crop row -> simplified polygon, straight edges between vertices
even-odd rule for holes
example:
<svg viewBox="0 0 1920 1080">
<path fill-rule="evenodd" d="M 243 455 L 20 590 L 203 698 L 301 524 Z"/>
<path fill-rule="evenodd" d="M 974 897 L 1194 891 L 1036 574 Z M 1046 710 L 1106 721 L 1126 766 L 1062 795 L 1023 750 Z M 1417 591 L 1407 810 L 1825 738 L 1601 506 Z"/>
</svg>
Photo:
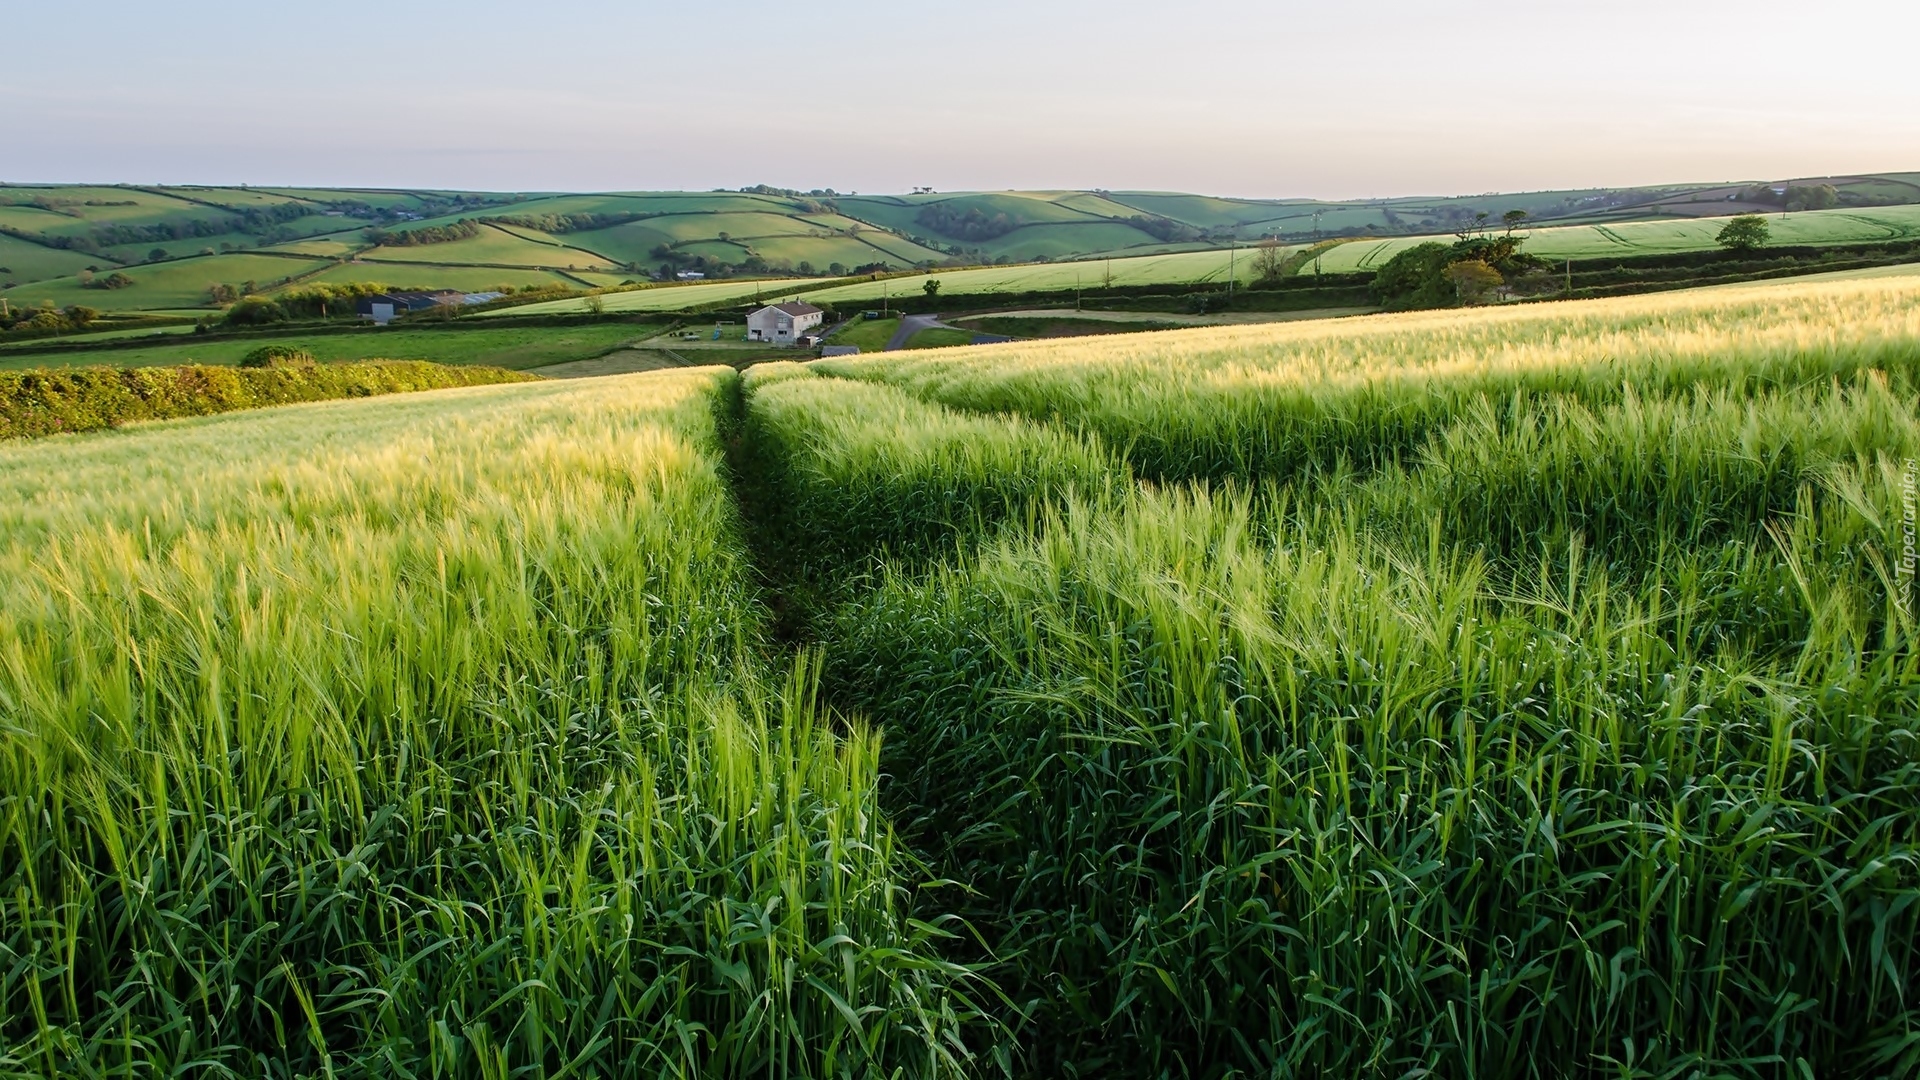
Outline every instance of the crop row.
<svg viewBox="0 0 1920 1080">
<path fill-rule="evenodd" d="M 1901 572 L 1901 485 L 1919 448 L 1912 297 L 1811 293 L 1687 309 L 1656 301 L 1611 316 L 1613 340 L 1589 321 L 1447 322 L 1423 339 L 1387 328 L 1315 340 L 1354 359 L 1355 378 L 1300 374 L 1300 355 L 1213 341 L 1132 357 L 1126 345 L 813 365 L 913 389 L 929 399 L 912 425 L 849 413 L 809 445 L 819 462 L 887 460 L 886 470 L 811 468 L 790 481 L 817 538 L 956 531 L 937 503 L 888 498 L 894 475 L 943 491 L 974 471 L 926 450 L 925 432 L 960 425 L 954 405 L 1007 433 L 1033 430 L 1001 410 L 1128 447 L 1142 470 L 1217 481 L 1162 489 L 1082 486 L 971 527 L 943 564 L 891 562 L 820 618 L 830 699 L 883 730 L 884 802 L 903 838 L 955 884 L 939 902 L 977 935 L 949 955 L 978 967 L 1008 998 L 1000 1013 L 1032 1074 L 1516 1075 L 1903 1074 L 1915 1069 L 1920 987 L 1920 774 L 1912 763 L 1920 694 L 1911 575 Z M 1515 358 L 1476 364 L 1505 331 Z M 1398 450 L 1350 453 L 1391 432 Z"/>
<path fill-rule="evenodd" d="M 735 374 L 706 370 L 607 383 L 537 384 L 265 411 L 209 423 L 0 448 L 0 1072 L 11 1074 L 398 1075 L 753 1075 L 956 1070 L 976 1016 L 969 976 L 936 957 L 936 928 L 906 921 L 906 889 L 921 873 L 895 845 L 877 802 L 878 736 L 815 709 L 811 660 L 771 665 L 713 423 Z"/>
<path fill-rule="evenodd" d="M 1540 394 L 1604 406 L 1636 391 L 1653 397 L 1701 386 L 1740 396 L 1881 372 L 1902 395 L 1920 383 L 1920 321 L 1911 280 L 1891 279 L 1780 287 L 1761 287 L 1486 311 L 1461 311 L 1090 341 L 1084 339 L 981 350 L 821 361 L 819 368 L 835 376 L 884 382 L 953 408 L 1052 419 L 1124 451 L 1141 476 L 1162 480 L 1286 477 L 1301 471 L 1349 466 L 1365 470 L 1409 455 L 1469 406 L 1527 410 Z"/>
</svg>

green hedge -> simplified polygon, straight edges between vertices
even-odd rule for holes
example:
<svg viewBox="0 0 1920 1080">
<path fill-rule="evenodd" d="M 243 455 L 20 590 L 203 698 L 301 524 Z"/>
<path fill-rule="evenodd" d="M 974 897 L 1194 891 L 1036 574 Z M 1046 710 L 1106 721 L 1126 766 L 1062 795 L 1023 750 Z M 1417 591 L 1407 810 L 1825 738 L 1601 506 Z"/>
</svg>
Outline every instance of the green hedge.
<svg viewBox="0 0 1920 1080">
<path fill-rule="evenodd" d="M 126 369 L 101 367 L 0 371 L 0 439 L 106 429 L 131 421 L 197 416 L 264 406 L 464 386 L 534 380 L 538 377 L 495 367 L 441 365 L 423 361 L 370 361 L 309 366 L 244 369 L 202 365 Z"/>
</svg>

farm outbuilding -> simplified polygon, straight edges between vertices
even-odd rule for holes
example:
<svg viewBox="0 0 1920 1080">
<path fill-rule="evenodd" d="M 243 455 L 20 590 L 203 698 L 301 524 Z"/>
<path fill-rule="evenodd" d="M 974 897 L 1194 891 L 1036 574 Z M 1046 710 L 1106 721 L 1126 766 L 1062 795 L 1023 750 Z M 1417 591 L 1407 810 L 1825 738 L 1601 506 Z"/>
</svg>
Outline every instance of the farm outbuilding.
<svg viewBox="0 0 1920 1080">
<path fill-rule="evenodd" d="M 429 292 L 397 292 L 371 295 L 360 298 L 356 306 L 359 316 L 383 326 L 397 316 L 441 306 L 459 306 L 466 303 L 466 294 L 451 291 Z"/>
<path fill-rule="evenodd" d="M 798 344 L 802 338 L 810 336 L 807 332 L 820 325 L 824 318 L 823 309 L 804 302 L 794 301 L 761 308 L 751 313 L 747 320 L 747 341 L 790 346 Z"/>
</svg>

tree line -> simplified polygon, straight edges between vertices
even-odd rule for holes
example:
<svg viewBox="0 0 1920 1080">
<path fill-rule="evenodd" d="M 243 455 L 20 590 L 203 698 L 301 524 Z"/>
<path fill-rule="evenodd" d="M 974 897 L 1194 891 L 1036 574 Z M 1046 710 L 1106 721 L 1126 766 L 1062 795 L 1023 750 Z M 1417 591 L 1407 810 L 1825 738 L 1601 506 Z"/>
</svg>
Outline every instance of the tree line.
<svg viewBox="0 0 1920 1080">
<path fill-rule="evenodd" d="M 451 224 L 426 226 L 400 230 L 370 229 L 366 234 L 368 240 L 377 246 L 404 247 L 431 245 L 473 238 L 481 233 L 481 224 L 468 219 L 462 219 Z"/>
<path fill-rule="evenodd" d="M 962 211 L 944 203 L 935 203 L 923 207 L 914 217 L 917 223 L 943 235 L 958 239 L 977 242 L 994 239 L 1009 234 L 1026 223 L 1003 211 L 989 215 L 977 206 Z"/>
</svg>

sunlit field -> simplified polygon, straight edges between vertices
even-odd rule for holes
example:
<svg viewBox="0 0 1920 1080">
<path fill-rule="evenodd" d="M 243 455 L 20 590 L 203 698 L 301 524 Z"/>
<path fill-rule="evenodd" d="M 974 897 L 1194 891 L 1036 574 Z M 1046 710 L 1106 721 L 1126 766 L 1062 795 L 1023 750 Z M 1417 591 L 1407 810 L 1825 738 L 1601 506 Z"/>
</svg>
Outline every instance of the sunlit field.
<svg viewBox="0 0 1920 1080">
<path fill-rule="evenodd" d="M 1920 443 L 1920 277 L 1879 276 L 1536 305 L 1028 343 L 470 389 L 276 409 L 0 446 L 0 1069 L 22 1075 L 1509 1077 L 1908 1076 L 1920 1071 L 1920 680 L 1911 540 Z"/>
</svg>

